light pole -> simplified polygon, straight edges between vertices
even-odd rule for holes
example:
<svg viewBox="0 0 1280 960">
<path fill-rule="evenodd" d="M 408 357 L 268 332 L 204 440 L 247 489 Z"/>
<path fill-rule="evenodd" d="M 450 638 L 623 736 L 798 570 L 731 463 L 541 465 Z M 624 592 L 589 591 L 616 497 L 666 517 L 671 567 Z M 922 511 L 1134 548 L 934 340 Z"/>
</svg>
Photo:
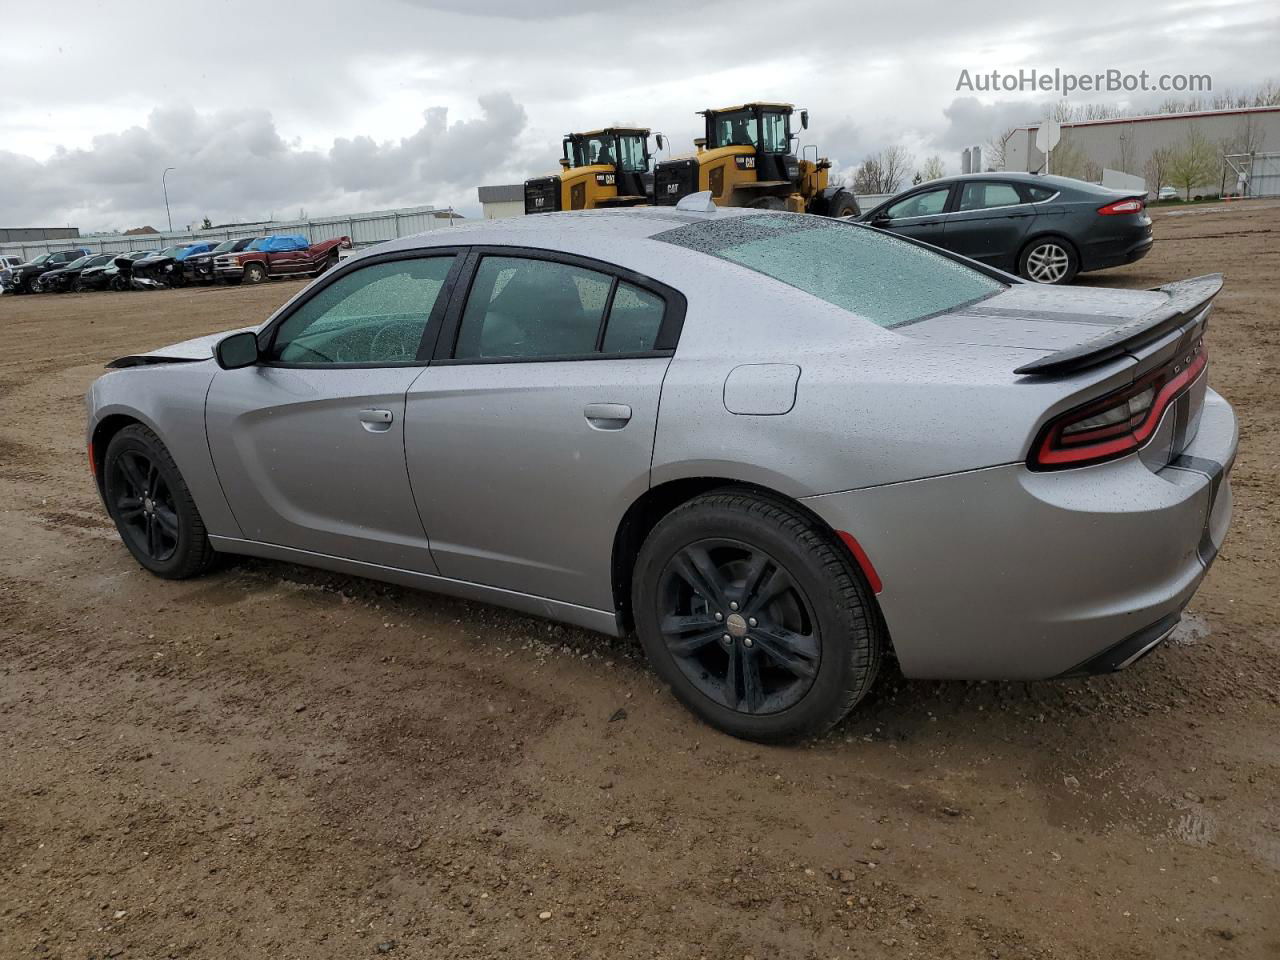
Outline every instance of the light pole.
<svg viewBox="0 0 1280 960">
<path fill-rule="evenodd" d="M 167 193 L 167 186 L 166 181 L 167 173 L 177 168 L 169 167 L 162 172 L 162 188 L 164 195 L 169 232 L 172 232 L 172 221 Z"/>
</svg>

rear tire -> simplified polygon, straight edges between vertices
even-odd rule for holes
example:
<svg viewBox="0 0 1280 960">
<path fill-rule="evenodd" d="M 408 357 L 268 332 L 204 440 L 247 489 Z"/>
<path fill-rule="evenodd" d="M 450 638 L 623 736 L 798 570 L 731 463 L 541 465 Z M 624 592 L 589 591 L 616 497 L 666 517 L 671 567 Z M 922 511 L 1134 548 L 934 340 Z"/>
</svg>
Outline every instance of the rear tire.
<svg viewBox="0 0 1280 960">
<path fill-rule="evenodd" d="M 702 495 L 676 508 L 655 526 L 640 550 L 632 585 L 632 602 L 639 636 L 653 668 L 684 704 L 707 723 L 733 736 L 761 742 L 784 742 L 825 732 L 846 716 L 872 686 L 885 645 L 884 632 L 872 595 L 847 550 L 809 516 L 782 500 L 729 489 Z"/>
<path fill-rule="evenodd" d="M 157 576 L 168 579 L 186 579 L 204 572 L 212 564 L 215 554 L 191 493 L 163 442 L 148 428 L 139 423 L 121 429 L 109 442 L 103 463 L 103 487 L 104 501 L 125 545 L 142 566 Z"/>
<path fill-rule="evenodd" d="M 1050 236 L 1038 238 L 1027 245 L 1019 256 L 1018 271 L 1023 278 L 1033 282 L 1049 285 L 1060 285 L 1069 284 L 1079 272 L 1079 258 L 1073 245 L 1062 237 Z"/>
</svg>

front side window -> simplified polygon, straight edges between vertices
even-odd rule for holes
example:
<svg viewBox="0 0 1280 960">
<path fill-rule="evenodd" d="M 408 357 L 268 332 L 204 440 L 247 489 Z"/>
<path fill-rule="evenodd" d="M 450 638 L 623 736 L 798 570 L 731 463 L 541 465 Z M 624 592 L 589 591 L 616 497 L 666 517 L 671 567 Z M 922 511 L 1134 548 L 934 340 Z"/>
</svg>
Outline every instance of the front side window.
<svg viewBox="0 0 1280 960">
<path fill-rule="evenodd" d="M 335 280 L 304 303 L 279 326 L 271 348 L 271 358 L 277 362 L 309 365 L 414 363 L 429 319 L 454 261 L 453 255 L 444 256 L 387 261 L 358 268 Z"/>
<path fill-rule="evenodd" d="M 459 328 L 455 357 L 461 359 L 577 356 L 593 353 L 612 281 L 609 275 L 559 262 L 513 257 L 487 256 L 479 263 Z"/>
<path fill-rule="evenodd" d="M 982 182 L 973 182 L 963 184 L 960 201 L 959 210 L 965 211 L 1017 205 L 1023 202 L 1016 188 L 1009 184 Z"/>
<path fill-rule="evenodd" d="M 884 327 L 893 327 L 981 300 L 1006 288 L 985 274 L 911 242 L 858 225 L 816 216 L 789 214 L 761 214 L 706 221 L 672 229 L 652 237 L 735 263 L 798 289 Z"/>
<path fill-rule="evenodd" d="M 788 115 L 780 112 L 764 112 L 762 119 L 762 139 L 761 148 L 763 152 L 771 154 L 787 154 L 789 146 L 789 139 L 787 133 Z"/>
<path fill-rule="evenodd" d="M 615 150 L 614 138 L 610 136 L 598 136 L 581 138 L 573 142 L 573 166 L 596 165 L 596 164 L 613 165 L 617 162 Z"/>
<path fill-rule="evenodd" d="M 899 201 L 887 208 L 885 215 L 890 219 L 900 219 L 939 214 L 944 210 L 950 190 L 948 186 L 918 193 Z"/>
<path fill-rule="evenodd" d="M 708 145 L 713 148 L 729 146 L 756 146 L 759 139 L 758 123 L 753 112 L 748 110 L 741 110 L 715 115 L 712 126 L 712 142 Z"/>
</svg>

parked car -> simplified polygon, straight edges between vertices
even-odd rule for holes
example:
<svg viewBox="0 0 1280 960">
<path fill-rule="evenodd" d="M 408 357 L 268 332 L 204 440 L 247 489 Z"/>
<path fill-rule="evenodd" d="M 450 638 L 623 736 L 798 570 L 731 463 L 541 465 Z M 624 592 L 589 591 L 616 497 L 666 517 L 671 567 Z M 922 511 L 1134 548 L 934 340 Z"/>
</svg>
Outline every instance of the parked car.
<svg viewBox="0 0 1280 960">
<path fill-rule="evenodd" d="M 496 603 L 616 635 L 635 628 L 655 670 L 685 704 L 722 731 L 769 742 L 831 727 L 864 696 L 890 646 L 907 677 L 1029 679 L 1104 672 L 1130 665 L 1169 634 L 1212 562 L 1228 528 L 1237 433 L 1232 407 L 1206 384 L 1205 326 L 1220 275 L 1172 283 L 1156 290 L 1044 288 L 879 230 L 819 216 L 714 207 L 703 193 L 676 206 L 497 220 L 390 241 L 345 262 L 294 297 L 257 328 L 208 336 L 115 361 L 87 396 L 90 462 L 107 510 L 137 562 L 162 578 L 198 575 L 218 551 L 282 559 Z"/>
<path fill-rule="evenodd" d="M 154 289 L 182 285 L 186 282 L 184 272 L 184 262 L 188 257 L 211 250 L 214 244 L 208 241 L 201 241 L 174 245 L 133 262 L 132 284 L 135 289 Z"/>
<path fill-rule="evenodd" d="M 132 273 L 133 264 L 160 251 L 132 251 L 116 255 L 109 265 L 103 269 L 101 282 L 104 287 L 119 292 L 131 289 Z"/>
<path fill-rule="evenodd" d="M 257 239 L 240 253 L 223 253 L 214 258 L 214 269 L 217 277 L 233 282 L 258 283 L 274 278 L 316 275 L 338 264 L 341 249 L 351 247 L 350 237 L 339 237 L 311 244 L 301 235 L 276 235 Z"/>
<path fill-rule="evenodd" d="M 0 293 L 4 293 L 7 288 L 9 278 L 13 269 L 22 263 L 22 257 L 14 255 L 0 255 Z"/>
<path fill-rule="evenodd" d="M 1014 173 L 977 173 L 929 181 L 888 199 L 859 218 L 862 222 L 938 246 L 1038 283 L 1069 284 L 1078 273 L 1128 264 L 1144 257 L 1153 245 L 1150 217 L 1145 213 L 1146 194 L 1131 194 L 1064 177 Z"/>
<path fill-rule="evenodd" d="M 12 268 L 6 281 L 6 290 L 16 293 L 39 292 L 39 279 L 42 274 L 50 270 L 64 265 L 89 254 L 87 249 L 72 248 L 65 250 L 42 254 L 25 263 Z"/>
<path fill-rule="evenodd" d="M 68 264 L 45 272 L 39 276 L 39 286 L 42 292 L 62 293 L 74 290 L 78 292 L 84 289 L 80 284 L 80 279 L 86 268 L 98 266 L 104 267 L 114 259 L 114 254 L 98 254 L 80 257 Z"/>
<path fill-rule="evenodd" d="M 189 255 L 183 262 L 183 272 L 186 282 L 213 283 L 216 279 L 214 272 L 214 260 L 219 254 L 240 252 L 260 238 L 249 237 L 223 241 L 205 252 Z"/>
<path fill-rule="evenodd" d="M 1180 195 L 1175 187 L 1167 185 L 1160 187 L 1157 198 L 1160 201 L 1180 200 Z"/>
</svg>

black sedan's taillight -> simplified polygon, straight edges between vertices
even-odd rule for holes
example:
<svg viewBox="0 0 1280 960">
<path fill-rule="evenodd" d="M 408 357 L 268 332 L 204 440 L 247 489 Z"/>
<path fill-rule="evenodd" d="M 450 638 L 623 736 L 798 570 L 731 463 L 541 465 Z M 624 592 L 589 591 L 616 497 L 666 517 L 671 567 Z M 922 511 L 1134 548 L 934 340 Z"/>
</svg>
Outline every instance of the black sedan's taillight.
<svg viewBox="0 0 1280 960">
<path fill-rule="evenodd" d="M 1145 376 L 1127 386 L 1056 417 L 1041 430 L 1028 461 L 1029 469 L 1042 471 L 1077 467 L 1113 460 L 1135 451 L 1150 439 L 1167 408 L 1189 388 L 1207 366 L 1207 350 L 1201 338 L 1190 351 L 1164 367 Z"/>
</svg>

